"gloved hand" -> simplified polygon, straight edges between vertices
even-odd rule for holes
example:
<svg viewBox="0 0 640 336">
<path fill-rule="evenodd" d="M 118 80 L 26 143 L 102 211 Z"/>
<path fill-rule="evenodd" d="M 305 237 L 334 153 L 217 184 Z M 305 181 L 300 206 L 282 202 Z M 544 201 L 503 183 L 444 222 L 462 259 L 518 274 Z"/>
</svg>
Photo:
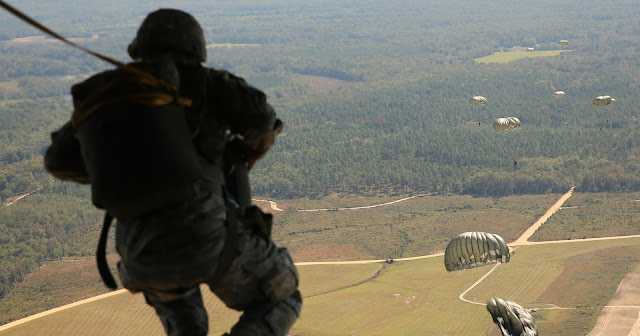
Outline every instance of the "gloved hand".
<svg viewBox="0 0 640 336">
<path fill-rule="evenodd" d="M 250 152 L 246 154 L 249 169 L 250 171 L 256 161 L 262 158 L 275 142 L 275 138 L 280 134 L 283 129 L 284 125 L 282 121 L 277 118 L 272 129 L 272 130 L 266 132 L 262 131 L 249 131 L 243 136 L 245 144 L 249 147 Z"/>
</svg>

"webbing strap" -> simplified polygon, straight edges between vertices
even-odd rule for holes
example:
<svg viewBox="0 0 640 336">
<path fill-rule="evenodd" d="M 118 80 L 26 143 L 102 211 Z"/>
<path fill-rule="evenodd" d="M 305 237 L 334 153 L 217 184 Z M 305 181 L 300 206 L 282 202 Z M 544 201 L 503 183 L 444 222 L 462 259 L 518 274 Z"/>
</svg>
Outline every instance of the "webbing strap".
<svg viewBox="0 0 640 336">
<path fill-rule="evenodd" d="M 169 90 L 173 93 L 177 93 L 177 88 L 168 84 L 152 75 L 146 72 L 134 67 L 121 62 L 109 57 L 76 44 L 60 35 L 43 25 L 28 16 L 17 9 L 11 6 L 4 1 L 0 0 L 0 6 L 11 13 L 15 16 L 43 32 L 71 46 L 94 56 L 119 68 L 136 75 L 145 78 L 156 85 L 161 86 Z"/>
<path fill-rule="evenodd" d="M 106 260 L 106 245 L 108 234 L 109 229 L 111 224 L 114 218 L 106 212 L 105 214 L 103 225 L 100 235 L 99 241 L 96 253 L 97 263 L 99 272 L 103 281 L 107 287 L 113 290 L 117 289 L 117 284 L 110 271 L 108 264 Z"/>
</svg>

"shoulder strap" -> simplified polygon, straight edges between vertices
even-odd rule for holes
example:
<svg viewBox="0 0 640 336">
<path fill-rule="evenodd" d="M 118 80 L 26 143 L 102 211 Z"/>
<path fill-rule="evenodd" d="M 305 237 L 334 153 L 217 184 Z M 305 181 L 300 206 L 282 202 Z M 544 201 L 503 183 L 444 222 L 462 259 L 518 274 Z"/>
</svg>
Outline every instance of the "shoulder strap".
<svg viewBox="0 0 640 336">
<path fill-rule="evenodd" d="M 99 241 L 96 254 L 98 269 L 100 274 L 103 281 L 107 287 L 113 290 L 117 289 L 117 284 L 110 271 L 106 259 L 106 243 L 110 226 L 114 218 L 106 212 L 105 214 L 103 225 L 100 235 Z"/>
</svg>

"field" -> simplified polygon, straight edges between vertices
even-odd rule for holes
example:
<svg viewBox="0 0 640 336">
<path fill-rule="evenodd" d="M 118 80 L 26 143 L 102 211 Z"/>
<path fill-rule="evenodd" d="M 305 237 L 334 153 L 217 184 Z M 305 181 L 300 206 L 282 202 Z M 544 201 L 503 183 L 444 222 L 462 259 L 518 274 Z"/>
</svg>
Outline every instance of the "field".
<svg viewBox="0 0 640 336">
<path fill-rule="evenodd" d="M 384 264 L 299 266 L 304 303 L 302 316 L 291 331 L 293 335 L 500 335 L 484 306 L 465 303 L 457 299 L 460 294 L 491 268 L 485 267 L 450 273 L 444 270 L 441 256 L 421 260 Z M 639 272 L 640 256 L 640 238 L 618 240 L 573 242 L 519 247 L 510 263 L 501 265 L 481 283 L 466 295 L 466 299 L 483 303 L 492 295 L 513 300 L 528 308 L 539 308 L 534 315 L 541 335 L 576 335 L 585 334 L 592 329 L 598 314 L 614 293 L 618 284 L 628 272 Z M 116 335 L 122 333 L 129 335 L 161 335 L 160 325 L 151 308 L 145 306 L 142 296 L 124 293 L 115 296 L 64 310 L 0 332 L 0 336 L 27 335 Z M 203 287 L 206 297 L 205 301 L 210 315 L 211 335 L 219 335 L 228 329 L 238 317 L 238 313 L 228 310 Z M 544 309 L 540 308 L 569 308 L 565 309 Z"/>
<path fill-rule="evenodd" d="M 5 92 L 8 94 L 17 94 L 21 92 L 22 91 L 20 87 L 18 86 L 18 82 L 14 81 L 8 81 L 6 82 L 0 82 L 0 90 L 1 92 Z"/>
<path fill-rule="evenodd" d="M 593 241 L 574 239 L 560 243 L 518 246 L 510 263 L 501 265 L 478 285 L 467 292 L 464 298 L 479 304 L 462 303 L 457 297 L 492 268 L 486 267 L 450 273 L 444 270 L 442 256 L 410 261 L 348 265 L 299 265 L 304 305 L 302 316 L 291 331 L 291 335 L 500 335 L 483 305 L 492 296 L 513 300 L 527 308 L 536 308 L 534 315 L 542 335 L 584 335 L 592 330 L 600 313 L 626 275 L 640 272 L 640 237 Z M 442 251 L 451 237 L 461 232 L 475 230 L 499 233 L 508 242 L 513 241 L 559 198 L 558 194 L 488 198 L 453 195 L 436 195 L 416 197 L 390 205 L 356 210 L 348 208 L 380 204 L 403 199 L 406 195 L 371 197 L 333 194 L 322 198 L 281 201 L 276 204 L 283 211 L 274 211 L 266 201 L 256 203 L 275 215 L 274 238 L 280 244 L 289 248 L 296 262 L 381 259 L 420 256 Z M 113 335 L 123 332 L 133 335 L 161 335 L 161 328 L 152 309 L 145 305 L 142 296 L 124 293 L 68 309 L 1 331 L 0 335 Z M 63 260 L 49 263 L 30 276 L 0 301 L 4 321 L 24 317 L 29 310 L 46 309 L 103 293 L 92 257 L 74 261 Z M 633 215 L 640 193 L 618 194 L 576 194 L 548 222 L 550 228 L 557 226 L 556 216 L 571 227 L 597 226 L 597 218 L 590 225 L 577 215 L 584 211 L 595 211 L 607 220 L 601 226 L 620 233 L 619 228 L 628 226 L 623 219 Z M 240 314 L 229 310 L 203 287 L 212 334 L 221 335 L 236 321 Z M 628 234 L 637 234 L 638 228 L 631 224 Z M 114 265 L 117 257 L 112 255 L 109 262 Z"/>
<path fill-rule="evenodd" d="M 444 250 L 451 238 L 465 231 L 480 231 L 497 233 L 507 241 L 513 241 L 559 198 L 558 194 L 519 196 L 498 198 L 446 195 L 419 197 L 391 205 L 368 209 L 336 211 L 301 212 L 297 209 L 332 209 L 379 204 L 404 198 L 408 195 L 399 195 L 392 197 L 373 197 L 334 195 L 318 199 L 306 199 L 278 202 L 278 206 L 285 211 L 274 213 L 276 220 L 273 234 L 276 241 L 289 248 L 296 261 L 326 261 L 395 258 L 425 255 Z"/>
<path fill-rule="evenodd" d="M 575 193 L 556 214 L 551 217 L 545 225 L 532 236 L 531 241 L 538 241 L 568 239 L 575 239 L 640 234 L 640 193 Z"/>
<path fill-rule="evenodd" d="M 497 52 L 492 55 L 478 58 L 473 60 L 477 63 L 508 63 L 517 60 L 525 58 L 536 57 L 542 57 L 555 56 L 561 54 L 565 52 L 569 52 L 572 50 L 549 50 L 545 51 L 540 51 L 528 52 L 524 51 L 506 52 Z"/>
</svg>

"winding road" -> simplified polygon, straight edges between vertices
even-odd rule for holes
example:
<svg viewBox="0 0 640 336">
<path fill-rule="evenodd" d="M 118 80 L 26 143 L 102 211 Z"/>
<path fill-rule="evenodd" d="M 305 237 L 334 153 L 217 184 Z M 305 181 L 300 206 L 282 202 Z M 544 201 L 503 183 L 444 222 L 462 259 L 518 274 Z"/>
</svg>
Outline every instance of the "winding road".
<svg viewBox="0 0 640 336">
<path fill-rule="evenodd" d="M 375 208 L 377 207 L 386 206 L 416 198 L 433 195 L 437 193 L 428 193 L 426 194 L 421 194 L 412 196 L 397 200 L 384 203 L 366 206 L 349 207 L 333 208 L 309 209 L 298 209 L 295 211 L 302 212 L 308 212 L 331 211 L 356 210 Z M 252 201 L 259 202 L 269 202 L 272 210 L 277 211 L 284 211 L 278 207 L 276 202 L 268 200 L 256 199 L 252 199 Z"/>
</svg>

